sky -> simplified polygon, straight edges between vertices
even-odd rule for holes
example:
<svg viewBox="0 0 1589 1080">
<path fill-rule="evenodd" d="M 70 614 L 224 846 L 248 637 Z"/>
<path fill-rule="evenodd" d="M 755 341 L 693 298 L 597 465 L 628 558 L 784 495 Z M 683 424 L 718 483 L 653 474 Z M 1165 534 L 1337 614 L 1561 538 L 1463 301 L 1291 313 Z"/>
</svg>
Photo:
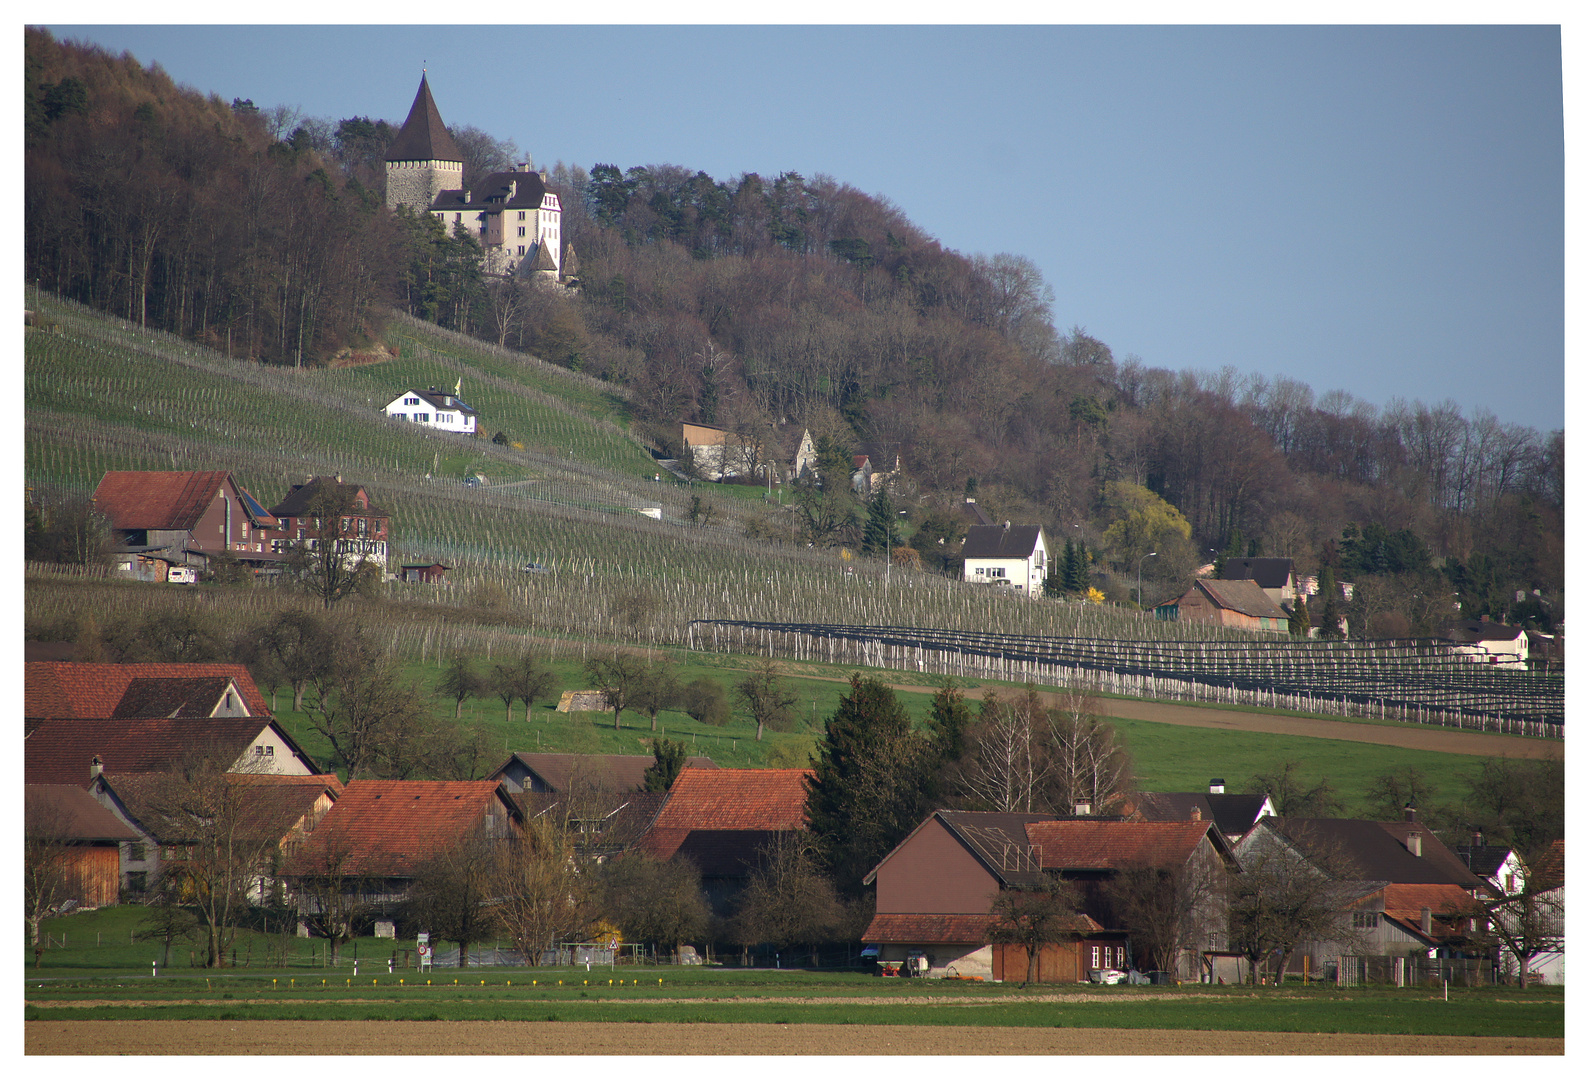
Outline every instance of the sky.
<svg viewBox="0 0 1589 1080">
<path fill-rule="evenodd" d="M 127 52 L 203 93 L 300 108 L 307 117 L 404 119 L 425 68 L 443 120 L 514 141 L 538 166 L 678 164 L 726 181 L 745 172 L 823 174 L 890 202 L 945 246 L 967 254 L 1017 253 L 1034 261 L 1055 293 L 1054 323 L 1062 332 L 1076 326 L 1149 367 L 1289 377 L 1381 407 L 1395 398 L 1456 405 L 1547 431 L 1565 424 L 1564 143 L 1562 35 L 1558 26 L 1003 26 L 999 25 L 115 26 L 43 22 L 55 35 Z"/>
</svg>

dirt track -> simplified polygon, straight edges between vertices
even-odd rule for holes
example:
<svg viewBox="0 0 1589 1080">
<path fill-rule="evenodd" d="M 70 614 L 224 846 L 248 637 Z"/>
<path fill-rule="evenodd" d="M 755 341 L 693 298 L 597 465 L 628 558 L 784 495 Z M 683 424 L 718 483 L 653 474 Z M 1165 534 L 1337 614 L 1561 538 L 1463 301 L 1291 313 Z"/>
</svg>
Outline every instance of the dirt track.
<svg viewBox="0 0 1589 1080">
<path fill-rule="evenodd" d="M 834 1025 L 521 1022 L 199 1021 L 30 1021 L 25 1024 L 26 1054 L 225 1055 L 289 1054 L 322 1055 L 1120 1055 L 1562 1055 L 1564 1039 L 1548 1039 L 1045 1028 L 921 1027 Z"/>
</svg>

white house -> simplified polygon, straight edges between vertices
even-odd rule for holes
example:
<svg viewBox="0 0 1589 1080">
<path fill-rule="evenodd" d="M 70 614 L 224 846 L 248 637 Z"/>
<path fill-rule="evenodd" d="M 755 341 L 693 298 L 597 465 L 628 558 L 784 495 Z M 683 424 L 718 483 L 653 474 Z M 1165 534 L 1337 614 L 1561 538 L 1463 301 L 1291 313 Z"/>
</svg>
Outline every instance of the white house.
<svg viewBox="0 0 1589 1080">
<path fill-rule="evenodd" d="M 433 386 L 424 391 L 408 389 L 386 405 L 384 411 L 389 418 L 416 423 L 453 433 L 472 436 L 476 434 L 478 413 L 453 392 L 439 391 Z"/>
<path fill-rule="evenodd" d="M 1456 643 L 1453 649 L 1455 654 L 1469 661 L 1519 669 L 1526 667 L 1528 656 L 1528 640 L 1525 631 L 1520 627 L 1491 622 L 1487 616 L 1477 620 L 1466 620 L 1457 624 L 1447 634 L 1448 639 Z"/>
<path fill-rule="evenodd" d="M 1007 521 L 1001 525 L 970 526 L 962 549 L 965 581 L 1011 589 L 1032 597 L 1041 596 L 1043 580 L 1048 571 L 1046 538 L 1040 525 L 1013 526 Z"/>
</svg>

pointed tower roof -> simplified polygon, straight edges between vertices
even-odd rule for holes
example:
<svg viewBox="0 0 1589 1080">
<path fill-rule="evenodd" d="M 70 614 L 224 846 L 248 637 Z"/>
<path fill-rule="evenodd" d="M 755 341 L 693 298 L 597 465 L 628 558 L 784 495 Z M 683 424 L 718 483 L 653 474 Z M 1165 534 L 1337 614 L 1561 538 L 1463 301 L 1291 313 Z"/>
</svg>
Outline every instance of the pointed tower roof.
<svg viewBox="0 0 1589 1080">
<path fill-rule="evenodd" d="M 540 271 L 548 271 L 555 272 L 558 268 L 546 244 L 542 242 L 537 244 L 534 258 L 529 270 L 533 272 Z"/>
<path fill-rule="evenodd" d="M 385 161 L 463 161 L 463 154 L 444 125 L 430 91 L 427 78 L 423 76 L 408 116 L 398 136 L 389 147 Z"/>
</svg>

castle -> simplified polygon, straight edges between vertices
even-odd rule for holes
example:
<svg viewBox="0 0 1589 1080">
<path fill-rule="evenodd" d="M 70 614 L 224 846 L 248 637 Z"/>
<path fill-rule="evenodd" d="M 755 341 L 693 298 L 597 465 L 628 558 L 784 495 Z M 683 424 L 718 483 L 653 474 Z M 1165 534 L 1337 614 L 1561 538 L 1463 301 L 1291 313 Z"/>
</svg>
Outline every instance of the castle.
<svg viewBox="0 0 1589 1080">
<path fill-rule="evenodd" d="M 404 125 L 385 156 L 387 208 L 403 206 L 435 215 L 451 233 L 461 225 L 477 238 L 484 252 L 484 270 L 489 274 L 533 276 L 555 283 L 563 282 L 575 272 L 571 250 L 566 271 L 561 232 L 561 208 L 557 195 L 547 189 L 545 173 L 532 171 L 529 160 L 516 165 L 513 171 L 492 173 L 468 188 L 463 185 L 463 154 L 441 120 L 424 74 Z"/>
</svg>

